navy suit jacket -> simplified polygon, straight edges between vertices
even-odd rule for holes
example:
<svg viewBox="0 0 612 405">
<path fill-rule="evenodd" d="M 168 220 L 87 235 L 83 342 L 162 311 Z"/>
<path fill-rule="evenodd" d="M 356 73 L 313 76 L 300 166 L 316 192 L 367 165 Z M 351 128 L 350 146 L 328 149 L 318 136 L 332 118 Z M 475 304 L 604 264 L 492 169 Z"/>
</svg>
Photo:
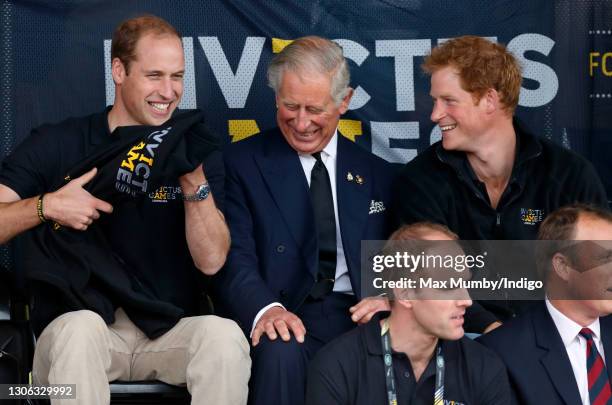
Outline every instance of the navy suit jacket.
<svg viewBox="0 0 612 405">
<path fill-rule="evenodd" d="M 526 314 L 477 339 L 481 343 L 496 351 L 506 365 L 516 403 L 530 405 L 546 404 L 551 405 L 561 404 L 568 405 L 578 405 L 582 403 L 580 397 L 576 380 L 564 345 L 544 302 L 537 304 Z M 612 317 L 600 318 L 601 333 L 609 379 L 612 354 Z"/>
<path fill-rule="evenodd" d="M 298 155 L 285 140 L 279 129 L 273 129 L 228 146 L 224 155 L 226 167 L 226 218 L 231 234 L 232 244 L 225 266 L 215 279 L 217 296 L 225 313 L 237 320 L 243 329 L 248 332 L 258 311 L 272 302 L 280 302 L 290 311 L 295 311 L 307 297 L 315 281 L 318 265 L 317 235 L 307 180 Z M 352 287 L 357 297 L 360 298 L 360 240 L 386 239 L 390 232 L 389 214 L 391 186 L 393 179 L 393 166 L 338 134 L 336 178 L 337 202 L 341 236 Z M 372 202 L 383 202 L 386 209 L 380 212 L 369 213 Z M 362 184 L 347 180 L 347 172 L 364 179 Z"/>
</svg>

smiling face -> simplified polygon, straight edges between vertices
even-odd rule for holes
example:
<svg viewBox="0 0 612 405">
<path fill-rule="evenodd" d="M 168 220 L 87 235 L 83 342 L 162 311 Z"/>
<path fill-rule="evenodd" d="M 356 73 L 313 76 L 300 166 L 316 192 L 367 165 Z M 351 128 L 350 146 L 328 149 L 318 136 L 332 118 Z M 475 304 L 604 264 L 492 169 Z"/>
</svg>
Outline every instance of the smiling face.
<svg viewBox="0 0 612 405">
<path fill-rule="evenodd" d="M 442 144 L 445 150 L 455 150 L 469 152 L 473 152 L 477 149 L 481 134 L 485 132 L 488 123 L 487 102 L 485 96 L 476 102 L 472 94 L 462 88 L 459 74 L 455 68 L 448 66 L 432 72 L 430 94 L 433 100 L 433 109 L 430 117 L 440 128 L 442 132 Z"/>
<path fill-rule="evenodd" d="M 334 134 L 337 127 L 340 116 L 347 111 L 351 93 L 346 96 L 339 105 L 334 104 L 331 94 L 331 76 L 323 73 L 314 73 L 310 74 L 298 73 L 287 70 L 282 74 L 282 80 L 276 95 L 277 111 L 277 123 L 286 140 L 293 149 L 300 153 L 309 154 L 320 151 L 327 145 Z"/>
<path fill-rule="evenodd" d="M 123 63 L 117 58 L 113 59 L 112 68 L 113 77 L 116 84 L 116 91 L 115 102 L 112 113 L 114 121 L 111 126 L 144 125 L 158 126 L 167 121 L 180 102 L 183 91 L 184 57 L 181 41 L 178 37 L 171 35 L 162 35 L 146 34 L 138 40 L 135 51 L 135 60 L 130 62 L 128 74 Z"/>
</svg>

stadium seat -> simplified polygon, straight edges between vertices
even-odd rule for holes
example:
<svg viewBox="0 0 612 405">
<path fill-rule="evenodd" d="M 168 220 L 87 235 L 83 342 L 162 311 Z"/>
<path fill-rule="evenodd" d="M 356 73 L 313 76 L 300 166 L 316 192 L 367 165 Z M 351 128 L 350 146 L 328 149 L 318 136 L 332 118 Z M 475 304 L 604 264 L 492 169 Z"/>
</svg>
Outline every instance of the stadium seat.
<svg viewBox="0 0 612 405">
<path fill-rule="evenodd" d="M 186 388 L 182 387 L 174 386 L 157 381 L 149 381 L 123 382 L 117 381 L 110 384 L 111 394 L 111 404 L 177 404 L 175 405 L 189 404 L 191 398 Z"/>
</svg>

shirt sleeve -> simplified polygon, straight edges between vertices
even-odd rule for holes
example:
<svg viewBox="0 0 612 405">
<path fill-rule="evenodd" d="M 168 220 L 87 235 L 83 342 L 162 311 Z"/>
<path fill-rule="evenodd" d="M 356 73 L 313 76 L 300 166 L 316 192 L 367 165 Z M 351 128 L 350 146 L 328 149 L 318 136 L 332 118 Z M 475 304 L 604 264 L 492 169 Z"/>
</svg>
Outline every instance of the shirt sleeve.
<svg viewBox="0 0 612 405">
<path fill-rule="evenodd" d="M 225 188 L 226 196 L 225 213 L 232 241 L 225 266 L 215 277 L 215 285 L 221 302 L 240 324 L 244 331 L 248 334 L 255 319 L 260 310 L 270 304 L 278 301 L 277 297 L 272 293 L 259 272 L 259 262 L 254 234 L 253 220 L 248 198 L 245 194 L 245 186 L 239 177 L 239 169 L 235 167 L 235 162 L 230 158 L 225 158 Z"/>
<path fill-rule="evenodd" d="M 54 176 L 59 172 L 60 168 L 59 160 L 61 156 L 61 152 L 54 146 L 54 142 L 49 142 L 49 136 L 44 135 L 35 129 L 31 133 L 14 151 L 14 152 L 5 158 L 0 168 L 0 183 L 8 187 L 17 193 L 21 199 L 29 198 L 45 192 L 53 191 Z"/>
</svg>

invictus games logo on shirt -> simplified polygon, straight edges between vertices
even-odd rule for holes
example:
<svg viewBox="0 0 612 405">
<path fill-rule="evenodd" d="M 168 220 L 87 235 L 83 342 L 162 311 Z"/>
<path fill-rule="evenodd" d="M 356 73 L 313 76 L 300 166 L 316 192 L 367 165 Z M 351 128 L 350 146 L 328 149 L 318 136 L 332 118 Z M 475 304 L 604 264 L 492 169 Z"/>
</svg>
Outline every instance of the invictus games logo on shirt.
<svg viewBox="0 0 612 405">
<path fill-rule="evenodd" d="M 137 193 L 146 193 L 148 190 L 148 179 L 151 173 L 151 169 L 154 163 L 155 151 L 163 141 L 163 139 L 170 131 L 173 127 L 169 127 L 165 129 L 153 132 L 147 136 L 146 140 L 135 145 L 128 151 L 117 172 L 115 187 L 119 192 L 125 193 L 135 197 Z"/>
<path fill-rule="evenodd" d="M 521 221 L 526 225 L 535 225 L 541 222 L 544 218 L 544 211 L 540 209 L 522 208 L 520 212 L 521 217 Z"/>
<path fill-rule="evenodd" d="M 161 186 L 153 192 L 149 193 L 149 198 L 152 202 L 159 203 L 166 203 L 172 200 L 178 200 L 182 198 L 182 190 L 180 186 Z"/>
</svg>

